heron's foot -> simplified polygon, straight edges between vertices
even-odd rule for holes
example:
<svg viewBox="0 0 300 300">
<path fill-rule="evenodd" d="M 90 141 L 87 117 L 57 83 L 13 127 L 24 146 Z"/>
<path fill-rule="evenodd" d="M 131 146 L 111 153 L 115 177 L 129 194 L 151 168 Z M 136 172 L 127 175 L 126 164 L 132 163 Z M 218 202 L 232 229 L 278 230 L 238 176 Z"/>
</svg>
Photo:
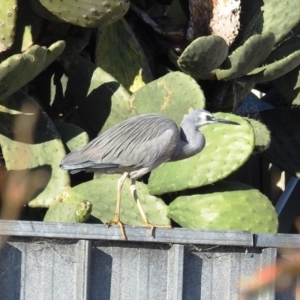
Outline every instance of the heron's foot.
<svg viewBox="0 0 300 300">
<path fill-rule="evenodd" d="M 154 228 L 167 228 L 171 229 L 173 227 L 170 225 L 158 225 L 150 223 L 147 219 L 146 223 L 145 221 L 143 225 L 140 226 L 150 227 L 150 234 L 148 235 L 153 236 L 153 235 Z"/>
<path fill-rule="evenodd" d="M 123 239 L 126 240 L 127 240 L 127 239 L 124 228 L 124 224 L 119 220 L 121 219 L 115 218 L 114 219 L 106 223 L 107 226 L 116 225 L 118 225 L 120 228 L 121 234 Z"/>
</svg>

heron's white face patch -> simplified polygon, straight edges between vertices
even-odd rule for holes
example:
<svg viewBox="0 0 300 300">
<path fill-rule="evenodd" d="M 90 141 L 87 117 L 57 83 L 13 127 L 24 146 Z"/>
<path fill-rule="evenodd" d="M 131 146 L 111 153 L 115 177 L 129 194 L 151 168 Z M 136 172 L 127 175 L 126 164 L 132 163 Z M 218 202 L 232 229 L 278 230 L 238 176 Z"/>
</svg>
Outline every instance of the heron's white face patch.
<svg viewBox="0 0 300 300">
<path fill-rule="evenodd" d="M 196 126 L 199 127 L 209 124 L 215 123 L 215 119 L 214 117 L 210 112 L 206 111 L 200 111 L 202 112 L 198 114 L 196 118 Z"/>
</svg>

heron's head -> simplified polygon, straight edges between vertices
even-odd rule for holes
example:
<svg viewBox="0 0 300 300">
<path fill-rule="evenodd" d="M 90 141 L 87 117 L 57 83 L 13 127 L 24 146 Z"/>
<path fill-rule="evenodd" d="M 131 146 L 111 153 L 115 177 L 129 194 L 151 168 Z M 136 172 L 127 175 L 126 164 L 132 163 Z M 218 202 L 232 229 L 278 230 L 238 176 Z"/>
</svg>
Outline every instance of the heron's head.
<svg viewBox="0 0 300 300">
<path fill-rule="evenodd" d="M 208 111 L 204 110 L 195 110 L 188 114 L 184 120 L 184 121 L 188 121 L 194 123 L 197 128 L 200 127 L 211 124 L 218 123 L 222 123 L 235 125 L 239 125 L 239 123 L 238 123 L 224 119 L 218 118 L 214 116 L 213 115 L 213 114 Z"/>
</svg>

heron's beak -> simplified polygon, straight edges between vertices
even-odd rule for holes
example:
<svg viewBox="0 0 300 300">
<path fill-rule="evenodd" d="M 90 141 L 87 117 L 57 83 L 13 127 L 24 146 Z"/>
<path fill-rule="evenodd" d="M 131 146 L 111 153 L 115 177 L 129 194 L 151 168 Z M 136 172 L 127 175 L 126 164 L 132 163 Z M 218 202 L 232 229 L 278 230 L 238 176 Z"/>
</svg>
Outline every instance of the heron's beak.
<svg viewBox="0 0 300 300">
<path fill-rule="evenodd" d="M 217 123 L 231 124 L 234 125 L 240 125 L 239 123 L 225 119 L 217 118 L 214 117 L 213 121 Z"/>
</svg>

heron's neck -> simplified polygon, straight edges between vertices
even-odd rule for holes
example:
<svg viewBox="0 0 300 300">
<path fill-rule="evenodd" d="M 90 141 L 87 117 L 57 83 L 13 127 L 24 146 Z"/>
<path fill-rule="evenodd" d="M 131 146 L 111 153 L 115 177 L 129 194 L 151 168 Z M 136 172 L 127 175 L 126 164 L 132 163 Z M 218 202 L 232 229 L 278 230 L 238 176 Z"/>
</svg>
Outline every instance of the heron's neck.
<svg viewBox="0 0 300 300">
<path fill-rule="evenodd" d="M 172 161 L 184 159 L 192 156 L 198 153 L 204 148 L 205 144 L 205 138 L 203 134 L 199 131 L 198 130 L 192 122 L 188 121 L 181 123 L 180 130 L 180 136 L 181 138 L 174 151 L 170 160 Z"/>
</svg>

